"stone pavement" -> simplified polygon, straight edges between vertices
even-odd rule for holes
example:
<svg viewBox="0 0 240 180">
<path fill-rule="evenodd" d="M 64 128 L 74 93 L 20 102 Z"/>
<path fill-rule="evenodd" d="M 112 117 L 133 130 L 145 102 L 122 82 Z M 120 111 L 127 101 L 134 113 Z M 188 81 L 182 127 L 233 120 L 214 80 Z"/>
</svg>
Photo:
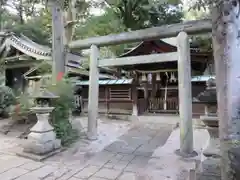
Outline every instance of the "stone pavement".
<svg viewBox="0 0 240 180">
<path fill-rule="evenodd" d="M 122 132 L 117 134 L 112 135 L 116 137 L 109 138 L 111 134 L 101 134 L 100 140 L 93 142 L 89 142 L 85 140 L 81 140 L 68 150 L 61 153 L 42 162 L 35 162 L 31 160 L 18 157 L 11 153 L 13 148 L 18 149 L 14 141 L 10 139 L 6 141 L 2 140 L 7 137 L 0 137 L 0 146 L 2 142 L 11 142 L 9 146 L 0 150 L 0 179 L 3 180 L 78 180 L 148 180 L 147 175 L 142 175 L 143 172 L 154 151 L 160 146 L 164 145 L 174 126 L 165 124 L 153 123 L 142 123 L 138 122 L 131 126 L 129 123 L 123 123 L 121 130 L 119 130 L 118 126 L 106 125 L 102 130 L 108 131 L 114 133 L 114 129 Z M 105 147 L 101 146 L 98 151 L 94 151 L 100 141 L 107 141 L 102 143 Z M 100 129 L 105 126 L 103 122 L 99 128 Z M 4 150 L 10 150 L 7 152 Z"/>
</svg>

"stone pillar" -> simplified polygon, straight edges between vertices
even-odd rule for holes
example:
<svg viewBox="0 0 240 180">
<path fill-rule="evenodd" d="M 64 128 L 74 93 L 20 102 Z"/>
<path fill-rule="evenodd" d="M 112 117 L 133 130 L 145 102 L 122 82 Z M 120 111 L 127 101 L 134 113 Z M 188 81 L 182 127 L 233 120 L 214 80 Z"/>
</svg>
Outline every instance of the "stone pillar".
<svg viewBox="0 0 240 180">
<path fill-rule="evenodd" d="M 98 109 L 99 90 L 99 72 L 98 67 L 99 53 L 100 55 L 98 47 L 94 45 L 91 46 L 90 62 L 90 66 L 89 89 L 88 108 L 88 131 L 87 136 L 88 134 L 88 139 L 92 140 L 96 140 L 97 138 L 97 127 Z"/>
<path fill-rule="evenodd" d="M 196 155 L 193 150 L 193 136 L 192 115 L 192 97 L 191 78 L 191 74 L 190 53 L 190 47 L 188 35 L 184 32 L 180 32 L 177 38 L 177 44 L 179 56 L 178 63 L 178 74 L 179 84 L 178 82 L 179 90 L 179 101 L 180 123 L 180 150 L 176 151 L 182 156 L 186 156 L 187 157 Z"/>
</svg>

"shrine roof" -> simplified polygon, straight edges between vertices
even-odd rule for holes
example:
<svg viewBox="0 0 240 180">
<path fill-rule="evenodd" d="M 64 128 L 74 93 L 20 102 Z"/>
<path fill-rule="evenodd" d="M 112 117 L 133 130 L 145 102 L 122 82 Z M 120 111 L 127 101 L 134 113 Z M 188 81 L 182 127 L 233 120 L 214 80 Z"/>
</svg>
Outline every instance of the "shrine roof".
<svg viewBox="0 0 240 180">
<path fill-rule="evenodd" d="M 6 58 L 7 61 L 9 61 L 8 59 L 12 59 L 11 61 L 14 61 L 19 60 L 26 56 L 33 58 L 36 60 L 42 60 L 51 62 L 52 60 L 52 50 L 50 47 L 36 43 L 26 36 L 22 34 L 19 36 L 13 33 L 6 33 L 5 37 L 0 38 L 0 56 L 8 57 L 8 55 L 13 48 L 19 51 L 25 55 L 13 56 L 15 57 Z M 83 75 L 89 76 L 88 69 L 82 67 L 83 61 L 87 61 L 87 58 L 78 53 L 67 52 L 66 54 L 66 58 L 68 61 L 66 65 L 70 71 L 70 73 L 81 74 L 82 71 Z M 101 68 L 100 72 L 105 71 L 103 72 L 108 72 L 113 73 L 113 72 L 105 68 L 103 69 Z M 31 69 L 31 72 L 36 70 L 36 67 L 33 67 L 33 69 Z M 108 77 L 112 75 L 109 75 L 109 76 L 104 75 Z"/>
<path fill-rule="evenodd" d="M 52 60 L 52 52 L 51 48 L 47 46 L 41 45 L 33 41 L 24 35 L 22 34 L 19 36 L 13 33 L 7 33 L 5 37 L 1 38 L 0 43 L 1 43 L 0 50 L 0 55 L 6 57 L 7 57 L 11 49 L 14 48 L 24 54 L 37 60 Z M 79 67 L 80 59 L 84 58 L 84 57 L 77 53 L 67 53 L 68 59 L 70 59 L 70 62 L 68 62 L 68 65 L 72 67 L 74 66 L 77 68 Z M 79 61 L 76 60 L 79 59 Z"/>
<path fill-rule="evenodd" d="M 134 56 L 139 55 L 143 55 L 155 53 L 172 52 L 177 51 L 177 38 L 173 37 L 175 38 L 166 38 L 159 40 L 152 40 L 144 41 L 140 43 L 136 46 L 130 49 L 128 49 L 128 51 L 121 55 L 119 56 L 121 57 Z M 201 52 L 199 48 L 195 46 L 191 46 L 190 49 L 192 54 L 197 55 L 209 55 L 212 53 L 210 52 Z"/>
<path fill-rule="evenodd" d="M 105 79 L 107 80 L 99 80 L 98 83 L 99 81 L 99 85 L 120 85 L 127 84 L 131 84 L 133 83 L 133 79 L 117 79 L 113 80 L 109 79 Z M 89 81 L 76 81 L 76 85 L 87 86 L 89 85 Z"/>
<path fill-rule="evenodd" d="M 131 84 L 133 83 L 133 79 L 101 79 L 101 76 L 99 80 L 99 85 L 116 85 L 127 84 Z M 210 76 L 205 75 L 201 76 L 196 76 L 192 77 L 191 81 L 194 82 L 205 82 L 212 78 L 216 78 L 214 76 Z M 79 80 L 75 81 L 75 83 L 76 85 L 87 86 L 89 85 L 89 81 L 87 80 Z"/>
<path fill-rule="evenodd" d="M 123 57 L 127 57 L 145 55 L 162 53 L 175 52 L 177 51 L 177 47 L 176 45 L 177 43 L 176 38 L 165 38 L 167 39 L 143 41 L 139 44 L 120 56 L 120 58 Z M 201 72 L 205 70 L 208 61 L 212 59 L 212 52 L 204 52 L 200 51 L 200 49 L 195 46 L 191 47 L 191 66 L 193 70 L 201 71 Z M 162 62 L 147 64 L 135 64 L 131 65 L 121 66 L 121 69 L 129 71 L 136 70 L 150 70 L 171 69 L 177 69 L 177 61 L 175 62 Z"/>
</svg>

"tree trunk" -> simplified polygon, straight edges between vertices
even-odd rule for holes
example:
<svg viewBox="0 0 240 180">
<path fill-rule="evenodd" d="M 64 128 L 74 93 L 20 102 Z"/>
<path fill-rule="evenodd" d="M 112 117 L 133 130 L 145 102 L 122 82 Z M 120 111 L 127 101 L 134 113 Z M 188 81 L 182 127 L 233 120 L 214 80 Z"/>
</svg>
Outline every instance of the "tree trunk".
<svg viewBox="0 0 240 180">
<path fill-rule="evenodd" d="M 52 73 L 53 83 L 55 84 L 57 80 L 60 80 L 65 72 L 65 39 L 64 28 L 63 15 L 61 7 L 57 2 L 52 1 L 51 7 L 52 13 L 52 54 L 53 62 Z"/>
<path fill-rule="evenodd" d="M 213 8 L 212 21 L 213 19 L 213 39 L 214 55 L 216 71 L 216 83 L 217 87 L 218 107 L 219 125 L 221 148 L 222 161 L 221 163 L 222 167 L 221 172 L 222 180 L 231 180 L 235 179 L 234 175 L 234 171 L 231 166 L 231 162 L 229 158 L 229 150 L 235 147 L 240 147 L 239 141 L 240 139 L 240 69 L 239 71 L 240 65 L 239 55 L 240 47 L 240 16 L 239 18 L 240 10 L 240 5 L 239 0 L 221 0 L 221 2 Z"/>
<path fill-rule="evenodd" d="M 66 44 L 68 44 L 71 40 L 72 42 L 72 36 L 73 38 L 75 24 L 76 16 L 76 7 L 75 9 L 76 0 L 73 0 L 69 2 L 69 6 L 68 9 L 64 12 L 65 28 L 65 32 Z"/>
<path fill-rule="evenodd" d="M 23 26 L 24 22 L 23 11 L 23 2 L 24 1 L 20 0 L 19 5 L 19 12 L 20 24 L 22 24 Z"/>
</svg>

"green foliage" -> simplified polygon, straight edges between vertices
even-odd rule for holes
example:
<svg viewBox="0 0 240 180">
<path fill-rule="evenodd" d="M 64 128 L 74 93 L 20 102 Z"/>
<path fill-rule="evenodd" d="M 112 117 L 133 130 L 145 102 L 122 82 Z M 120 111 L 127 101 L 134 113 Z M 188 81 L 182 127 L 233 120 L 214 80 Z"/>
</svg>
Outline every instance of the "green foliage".
<svg viewBox="0 0 240 180">
<path fill-rule="evenodd" d="M 206 19 L 211 18 L 211 12 L 209 9 L 210 2 L 207 1 L 209 0 L 199 0 L 198 3 L 189 3 L 192 1 L 190 0 L 184 3 L 184 19 L 187 20 L 193 20 Z M 206 34 L 202 35 L 196 35 L 192 37 L 191 38 L 192 41 L 190 46 L 200 48 L 200 50 L 205 52 L 207 51 L 211 51 L 212 49 L 212 38 L 211 34 Z"/>
<path fill-rule="evenodd" d="M 35 73 L 38 74 L 43 75 L 47 74 L 51 74 L 52 72 L 52 65 L 47 62 L 44 62 L 40 67 L 36 69 Z"/>
<path fill-rule="evenodd" d="M 192 40 L 191 46 L 200 48 L 200 51 L 206 52 L 207 51 L 211 51 L 212 49 L 212 39 L 211 34 L 205 34 L 207 35 L 202 35 L 194 36 L 191 38 Z"/>
<path fill-rule="evenodd" d="M 10 106 L 15 104 L 16 103 L 16 99 L 14 94 L 11 88 L 10 88 L 6 86 L 0 85 L 0 116 L 6 114 L 4 113 L 8 113 Z"/>
<path fill-rule="evenodd" d="M 222 3 L 224 1 L 222 0 L 198 0 L 194 2 L 191 7 L 194 9 L 199 10 L 203 9 L 207 9 L 212 6 L 214 5 L 218 5 Z"/>
<path fill-rule="evenodd" d="M 157 4 L 157 5 L 152 7 L 149 12 L 150 17 L 149 18 L 150 23 L 149 26 L 161 26 L 161 25 L 177 23 L 181 22 L 183 15 L 182 8 L 181 10 L 180 6 L 165 4 Z"/>
<path fill-rule="evenodd" d="M 122 21 L 125 26 L 129 29 L 134 30 L 165 24 L 169 24 L 173 23 L 180 22 L 183 14 L 179 5 L 181 1 L 175 0 L 169 1 L 155 0 L 116 0 L 114 1 L 107 1 L 116 14 Z"/>
<path fill-rule="evenodd" d="M 54 127 L 57 137 L 57 138 L 61 139 L 63 145 L 65 146 L 70 144 L 78 137 L 77 130 L 73 129 L 73 128 L 70 121 L 70 113 L 74 107 L 74 95 L 73 86 L 69 80 L 68 79 L 64 79 L 60 81 L 58 81 L 56 85 L 49 85 L 48 88 L 50 91 L 59 96 L 60 97 L 54 100 L 53 100 L 52 104 L 55 108 L 52 114 L 51 121 L 51 123 Z"/>
<path fill-rule="evenodd" d="M 32 112 L 30 112 L 30 108 L 34 107 L 34 102 L 32 98 L 31 99 L 27 93 L 21 93 L 17 98 L 16 105 L 14 109 L 13 109 L 11 113 L 12 119 L 19 120 L 24 120 L 28 119 L 28 115 Z"/>
<path fill-rule="evenodd" d="M 92 16 L 88 18 L 88 20 L 83 23 L 79 24 L 76 28 L 76 32 L 75 39 L 79 39 L 79 38 L 83 39 L 88 37 L 101 36 L 105 35 L 112 34 L 120 33 L 126 30 L 126 27 L 116 15 L 114 11 L 110 8 L 107 8 L 104 14 L 99 16 Z M 121 54 L 126 46 L 124 45 L 120 45 L 116 46 L 112 46 L 109 48 L 114 54 L 119 55 Z"/>
</svg>

